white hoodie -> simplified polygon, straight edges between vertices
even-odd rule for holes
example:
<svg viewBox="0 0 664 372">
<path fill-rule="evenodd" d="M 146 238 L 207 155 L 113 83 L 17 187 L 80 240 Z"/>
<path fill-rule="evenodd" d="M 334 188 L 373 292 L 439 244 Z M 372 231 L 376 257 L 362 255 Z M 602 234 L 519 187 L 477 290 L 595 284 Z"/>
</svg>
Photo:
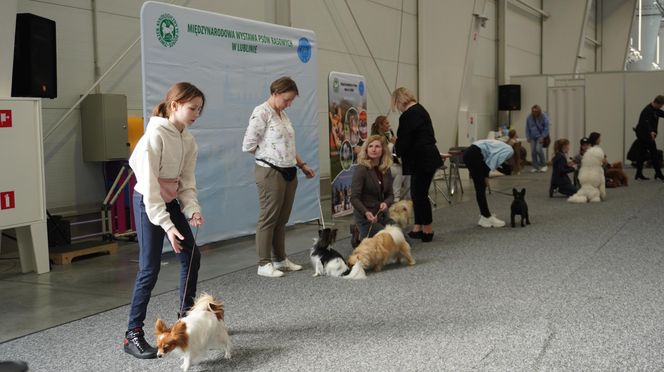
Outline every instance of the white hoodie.
<svg viewBox="0 0 664 372">
<path fill-rule="evenodd" d="M 155 225 L 160 225 L 166 232 L 174 225 L 164 203 L 170 202 L 172 197 L 176 197 L 186 218 L 191 218 L 194 213 L 201 211 L 197 198 L 195 175 L 196 162 L 198 149 L 194 138 L 186 128 L 180 133 L 176 126 L 166 118 L 158 117 L 151 117 L 144 134 L 138 142 L 129 160 L 129 164 L 136 176 L 135 190 L 143 195 L 143 200 L 149 220 Z M 160 179 L 165 185 L 167 180 L 173 180 L 173 192 L 177 186 L 177 193 L 168 198 L 169 191 L 160 185 Z"/>
</svg>

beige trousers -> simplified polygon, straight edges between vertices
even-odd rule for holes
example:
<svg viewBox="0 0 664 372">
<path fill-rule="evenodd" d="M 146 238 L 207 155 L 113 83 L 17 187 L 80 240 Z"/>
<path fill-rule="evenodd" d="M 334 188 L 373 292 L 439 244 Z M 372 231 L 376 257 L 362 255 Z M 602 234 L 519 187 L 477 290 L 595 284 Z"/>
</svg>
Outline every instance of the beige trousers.
<svg viewBox="0 0 664 372">
<path fill-rule="evenodd" d="M 271 168 L 256 165 L 255 172 L 256 182 L 259 199 L 259 216 L 256 229 L 256 246 L 259 259 L 259 265 L 264 265 L 273 261 L 281 261 L 286 258 L 285 243 L 285 228 L 289 219 L 295 196 L 298 180 L 286 181 L 278 171 Z"/>
</svg>

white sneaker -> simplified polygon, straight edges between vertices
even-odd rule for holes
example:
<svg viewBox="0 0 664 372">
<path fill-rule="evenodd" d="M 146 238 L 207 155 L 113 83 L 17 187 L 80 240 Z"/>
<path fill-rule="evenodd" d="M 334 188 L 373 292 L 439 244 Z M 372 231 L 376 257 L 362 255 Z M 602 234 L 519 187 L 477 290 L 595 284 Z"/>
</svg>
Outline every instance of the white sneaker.
<svg viewBox="0 0 664 372">
<path fill-rule="evenodd" d="M 269 263 L 258 267 L 257 273 L 259 276 L 270 277 L 280 277 L 284 275 L 282 271 L 275 269 L 272 263 Z"/>
<path fill-rule="evenodd" d="M 492 227 L 501 227 L 505 226 L 505 222 L 504 222 L 493 215 L 489 218 L 488 219 L 492 225 Z"/>
<path fill-rule="evenodd" d="M 484 228 L 498 227 L 502 227 L 505 226 L 505 222 L 497 218 L 493 215 L 491 217 L 487 218 L 483 216 L 480 216 L 480 220 L 478 221 L 478 225 Z"/>
<path fill-rule="evenodd" d="M 478 222 L 478 225 L 484 228 L 488 228 L 492 227 L 492 225 L 489 219 L 481 215 L 480 214 L 480 218 Z"/>
<path fill-rule="evenodd" d="M 548 168 L 546 165 L 544 166 L 538 170 L 541 172 L 545 172 L 549 169 Z"/>
<path fill-rule="evenodd" d="M 278 262 L 274 262 L 274 267 L 279 270 L 290 271 L 298 271 L 302 269 L 302 266 L 294 263 L 292 262 L 287 258 L 282 261 Z"/>
</svg>

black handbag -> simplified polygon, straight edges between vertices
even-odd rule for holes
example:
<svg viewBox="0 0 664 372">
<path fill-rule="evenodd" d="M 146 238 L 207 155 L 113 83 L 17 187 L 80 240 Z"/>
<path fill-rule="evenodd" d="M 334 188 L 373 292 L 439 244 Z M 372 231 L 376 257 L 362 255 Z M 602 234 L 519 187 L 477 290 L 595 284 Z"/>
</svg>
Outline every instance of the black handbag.
<svg viewBox="0 0 664 372">
<path fill-rule="evenodd" d="M 279 167 L 263 159 L 256 159 L 256 160 L 264 163 L 276 170 L 282 175 L 285 180 L 289 182 L 295 179 L 297 174 L 297 168 L 293 166 L 294 167 L 290 167 L 282 168 L 284 167 Z"/>
</svg>

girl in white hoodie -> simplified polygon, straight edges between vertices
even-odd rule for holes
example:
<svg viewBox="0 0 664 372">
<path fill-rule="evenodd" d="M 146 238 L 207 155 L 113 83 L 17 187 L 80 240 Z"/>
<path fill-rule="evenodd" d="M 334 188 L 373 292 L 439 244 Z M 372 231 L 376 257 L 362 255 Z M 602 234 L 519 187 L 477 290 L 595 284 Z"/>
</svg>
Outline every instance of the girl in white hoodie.
<svg viewBox="0 0 664 372">
<path fill-rule="evenodd" d="M 124 341 L 124 351 L 138 358 L 147 359 L 156 358 L 156 349 L 147 343 L 144 337 L 143 327 L 151 292 L 156 283 L 160 267 L 163 240 L 166 236 L 181 262 L 180 287 L 180 302 L 178 307 L 183 309 L 182 315 L 193 305 L 200 263 L 200 253 L 194 246 L 195 242 L 190 226 L 200 226 L 205 222 L 197 199 L 195 172 L 197 153 L 197 144 L 188 129 L 200 115 L 205 103 L 205 95 L 191 83 L 181 82 L 173 85 L 167 92 L 164 100 L 155 107 L 144 134 L 138 142 L 128 161 L 137 178 L 133 200 L 134 213 L 139 245 L 139 270 L 136 278 L 130 310 L 128 326 Z"/>
</svg>

